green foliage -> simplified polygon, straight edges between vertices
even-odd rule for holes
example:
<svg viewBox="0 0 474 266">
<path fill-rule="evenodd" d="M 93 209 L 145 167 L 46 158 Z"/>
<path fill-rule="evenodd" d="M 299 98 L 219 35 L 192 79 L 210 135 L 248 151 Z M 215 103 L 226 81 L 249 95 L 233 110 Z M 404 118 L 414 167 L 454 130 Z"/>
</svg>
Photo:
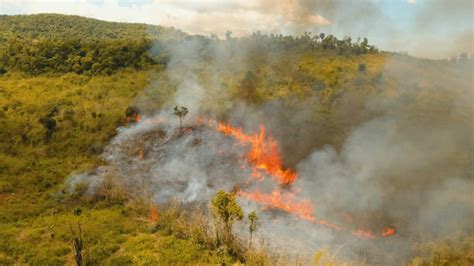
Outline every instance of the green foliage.
<svg viewBox="0 0 474 266">
<path fill-rule="evenodd" d="M 258 221 L 259 219 L 255 211 L 253 211 L 248 214 L 249 226 L 249 232 L 251 232 L 251 233 L 257 230 L 258 226 Z"/>
<path fill-rule="evenodd" d="M 242 220 L 243 216 L 243 211 L 239 204 L 238 204 L 234 193 L 225 192 L 221 190 L 222 191 L 218 191 L 216 195 L 212 201 L 212 207 L 218 218 L 221 219 L 224 224 L 228 225 L 230 230 L 230 226 L 236 221 Z"/>
<path fill-rule="evenodd" d="M 192 40 L 201 45 L 203 57 L 212 57 L 208 52 L 213 50 L 215 46 L 220 44 L 220 40 L 201 36 L 189 36 L 179 31 L 151 25 L 108 22 L 74 16 L 69 16 L 50 14 L 40 14 L 27 16 L 0 16 L 0 74 L 13 70 L 17 70 L 34 75 L 46 73 L 73 73 L 90 75 L 101 74 L 109 75 L 120 69 L 127 68 L 142 69 L 154 64 L 166 64 L 167 57 L 166 44 L 173 46 L 183 40 Z M 340 41 L 332 35 L 314 35 L 307 33 L 299 37 L 276 35 L 263 35 L 258 32 L 249 37 L 239 38 L 231 38 L 229 33 L 227 39 L 239 50 L 251 48 L 251 53 L 259 57 L 261 53 L 294 50 L 313 53 L 320 51 L 333 51 L 340 55 L 356 55 L 379 52 L 372 46 L 368 45 L 367 39 L 353 43 L 350 37 Z M 260 101 L 255 96 L 256 76 L 249 70 L 241 83 L 242 97 L 247 100 Z"/>
<path fill-rule="evenodd" d="M 212 199 L 211 204 L 212 210 L 215 218 L 216 226 L 216 232 L 217 234 L 216 239 L 218 250 L 218 252 L 222 258 L 229 255 L 235 258 L 240 258 L 243 252 L 239 242 L 235 241 L 232 229 L 234 223 L 243 219 L 244 214 L 242 209 L 236 199 L 236 194 L 227 192 L 221 190 L 217 192 L 215 197 Z"/>
<path fill-rule="evenodd" d="M 213 243 L 210 231 L 206 230 L 208 223 L 207 218 L 199 210 L 189 209 L 184 209 L 178 202 L 171 202 L 160 208 L 160 216 L 152 231 L 160 236 L 151 236 L 143 235 L 136 239 L 128 239 L 125 248 L 129 253 L 135 257 L 140 257 L 140 260 L 134 263 L 141 263 L 145 260 L 153 264 L 200 263 L 215 263 L 219 260 L 213 249 Z"/>
<path fill-rule="evenodd" d="M 159 26 L 134 23 L 127 23 L 109 22 L 77 16 L 54 14 L 39 14 L 35 15 L 18 15 L 12 16 L 4 15 L 0 15 L 0 37 L 8 36 L 13 34 L 23 39 L 40 39 L 44 38 L 51 39 L 63 39 L 74 38 L 86 40 L 135 39 L 141 39 L 145 37 L 153 39 L 172 39 L 187 36 L 183 32 L 171 28 L 167 28 Z"/>
<path fill-rule="evenodd" d="M 111 257 L 119 250 L 120 246 L 116 244 L 104 244 L 102 245 L 97 245 L 92 247 L 88 249 L 88 251 L 85 255 L 84 261 L 84 265 L 95 265 L 99 264 L 107 259 Z"/>
<path fill-rule="evenodd" d="M 147 39 L 130 40 L 124 39 L 101 40 L 65 39 L 37 39 L 33 40 L 27 39 L 20 39 L 16 37 L 8 39 L 5 46 L 0 51 L 0 58 L 3 63 L 5 71 L 18 70 L 29 74 L 36 75 L 44 73 L 72 73 L 92 75 L 99 74 L 105 74 L 109 75 L 120 69 L 126 68 L 143 69 L 157 63 L 154 56 L 150 53 L 151 41 Z"/>
<path fill-rule="evenodd" d="M 249 103 L 260 103 L 261 101 L 257 91 L 258 79 L 256 75 L 251 71 L 247 71 L 243 79 L 240 81 L 238 93 L 237 92 L 236 96 L 241 98 L 245 101 Z"/>
<path fill-rule="evenodd" d="M 248 214 L 249 226 L 248 228 L 250 236 L 250 245 L 251 245 L 253 237 L 253 234 L 257 229 L 259 225 L 259 221 L 258 223 L 259 218 L 256 213 L 256 211 L 253 211 Z"/>
<path fill-rule="evenodd" d="M 287 136 L 294 144 L 304 134 L 310 134 L 315 144 L 304 143 L 303 150 L 329 144 L 339 149 L 352 128 L 375 115 L 365 111 L 368 98 L 375 95 L 404 99 L 408 108 L 414 108 L 414 118 L 449 115 L 438 109 L 417 110 L 413 103 L 419 101 L 439 103 L 449 102 L 452 96 L 428 88 L 441 86 L 439 80 L 449 80 L 449 84 L 461 83 L 463 75 L 442 62 L 404 59 L 379 52 L 365 40 L 355 42 L 350 39 L 337 40 L 334 36 L 304 34 L 300 37 L 255 34 L 248 37 L 234 38 L 229 31 L 226 41 L 198 36 L 191 37 L 171 29 L 140 24 L 112 23 L 72 16 L 52 15 L 0 16 L 0 160 L 0 264 L 61 265 L 73 263 L 69 222 L 77 218 L 73 212 L 80 209 L 83 232 L 83 261 L 84 265 L 174 264 L 244 262 L 250 265 L 276 264 L 264 251 L 241 249 L 232 234 L 232 224 L 243 219 L 243 212 L 232 193 L 220 191 L 212 201 L 212 208 L 217 222 L 218 240 L 208 227 L 209 221 L 195 215 L 199 211 L 173 206 L 160 209 L 159 220 L 154 224 L 149 223 L 142 204 L 131 201 L 123 190 L 106 184 L 96 199 L 86 195 L 87 184 L 78 185 L 73 193 L 65 194 L 65 178 L 72 173 L 94 168 L 103 163 L 98 156 L 119 127 L 126 124 L 128 118 L 135 119 L 139 112 L 150 113 L 161 107 L 172 97 L 177 85 L 164 71 L 168 57 L 166 49 L 152 44 L 167 42 L 178 45 L 183 37 L 196 43 L 199 55 L 193 68 L 197 79 L 211 100 L 202 104 L 203 113 L 225 114 L 241 101 L 255 105 L 276 102 L 284 106 L 287 112 L 297 112 L 304 102 L 305 112 L 312 114 L 304 121 L 297 121 L 305 125 L 318 125 L 315 130 Z M 470 238 L 422 244 L 415 249 L 414 265 L 440 265 L 452 262 L 458 265 L 471 265 L 474 239 Z M 416 84 L 407 83 L 395 76 L 383 72 L 387 62 L 397 63 L 417 76 Z M 215 49 L 224 47 L 232 52 L 224 60 L 227 67 L 215 69 Z M 250 235 L 258 228 L 258 215 L 248 215 Z M 318 263 L 333 263 L 322 251 L 314 255 Z M 469 155 L 459 154 L 460 165 Z M 410 94 L 403 94 L 398 88 L 405 88 Z M 216 73 L 222 78 L 216 86 Z M 291 154 L 297 160 L 298 154 Z"/>
<path fill-rule="evenodd" d="M 73 210 L 79 207 L 83 212 L 81 224 L 84 233 L 83 262 L 87 265 L 96 265 L 114 255 L 113 250 L 117 250 L 120 244 L 132 230 L 145 230 L 141 224 L 135 221 L 123 218 L 124 208 L 113 208 L 101 211 L 101 208 L 111 208 L 104 201 L 94 206 L 96 212 L 90 212 L 91 207 L 78 196 L 74 201 L 65 203 L 62 191 L 65 179 L 74 170 L 89 169 L 101 162 L 96 153 L 89 148 L 96 145 L 100 149 L 115 133 L 116 128 L 123 123 L 126 106 L 129 106 L 133 97 L 148 84 L 148 72 L 128 72 L 108 76 L 88 77 L 72 74 L 55 77 L 28 77 L 15 73 L 8 73 L 0 78 L 0 108 L 2 112 L 0 138 L 0 212 L 0 265 L 5 261 L 13 261 L 18 264 L 45 265 L 62 265 L 72 263 L 71 236 L 68 226 Z M 48 141 L 43 140 L 47 131 L 54 132 Z"/>
<path fill-rule="evenodd" d="M 180 31 L 158 26 L 140 24 L 107 22 L 83 17 L 52 14 L 39 14 L 24 16 L 12 16 L 0 15 L 0 75 L 15 70 L 34 75 L 46 73 L 73 73 L 90 75 L 103 74 L 109 75 L 123 68 L 143 69 L 158 63 L 162 63 L 159 53 L 158 45 L 152 45 L 171 40 L 183 38 L 187 35 Z"/>
<path fill-rule="evenodd" d="M 139 113 L 139 112 L 138 108 L 134 106 L 131 106 L 127 108 L 125 112 L 125 116 L 128 117 L 134 117 L 138 115 Z"/>
<path fill-rule="evenodd" d="M 45 128 L 45 129 L 49 131 L 53 131 L 55 129 L 57 124 L 55 120 L 49 117 L 41 117 L 39 121 Z"/>
</svg>

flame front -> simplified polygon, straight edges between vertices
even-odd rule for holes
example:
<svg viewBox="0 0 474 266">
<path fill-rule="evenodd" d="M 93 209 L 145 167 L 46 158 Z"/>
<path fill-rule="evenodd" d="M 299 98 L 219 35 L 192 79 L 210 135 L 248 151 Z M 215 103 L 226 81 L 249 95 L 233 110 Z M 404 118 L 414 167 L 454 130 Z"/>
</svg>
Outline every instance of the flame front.
<svg viewBox="0 0 474 266">
<path fill-rule="evenodd" d="M 246 159 L 252 166 L 252 176 L 257 181 L 263 180 L 262 171 L 270 176 L 280 185 L 288 185 L 292 184 L 297 180 L 298 176 L 297 172 L 289 168 L 285 169 L 283 166 L 277 143 L 272 137 L 267 137 L 265 127 L 261 124 L 259 133 L 250 135 L 244 133 L 241 128 L 237 128 L 227 123 L 218 123 L 212 119 L 200 118 L 198 122 L 207 124 L 226 135 L 234 138 L 241 144 L 250 146 Z M 293 191 L 278 187 L 270 193 L 262 193 L 258 190 L 254 191 L 238 191 L 238 195 L 249 200 L 256 202 L 270 208 L 278 209 L 292 214 L 301 219 L 321 225 L 339 231 L 346 231 L 355 236 L 370 239 L 374 239 L 381 236 L 386 237 L 392 236 L 395 232 L 394 228 L 387 227 L 380 235 L 368 230 L 361 229 L 355 230 L 348 229 L 325 220 L 317 219 L 314 214 L 315 209 L 312 203 L 306 199 L 301 200 L 297 198 L 297 190 L 293 189 Z"/>
<path fill-rule="evenodd" d="M 238 195 L 248 199 L 262 204 L 266 206 L 270 206 L 284 211 L 290 213 L 294 214 L 302 219 L 310 221 L 316 221 L 316 219 L 313 215 L 314 208 L 310 201 L 305 200 L 299 201 L 295 199 L 295 194 L 291 193 L 283 193 L 281 189 L 276 189 L 270 194 L 261 193 L 257 191 L 249 192 L 239 191 Z"/>
<path fill-rule="evenodd" d="M 158 210 L 156 206 L 152 205 L 150 209 L 150 219 L 153 223 L 154 222 L 158 221 L 159 217 L 158 214 Z"/>
<path fill-rule="evenodd" d="M 393 228 L 388 227 L 386 228 L 385 229 L 384 233 L 382 233 L 382 236 L 386 236 L 386 237 L 394 235 L 395 231 Z"/>
<path fill-rule="evenodd" d="M 262 124 L 260 127 L 260 131 L 258 134 L 250 135 L 243 133 L 242 129 L 233 127 L 230 124 L 218 123 L 217 130 L 236 139 L 241 143 L 246 144 L 250 144 L 250 149 L 247 155 L 247 159 L 255 168 L 255 170 L 260 170 L 264 171 L 273 177 L 278 183 L 287 185 L 293 183 L 297 178 L 297 173 L 291 169 L 284 169 L 282 163 L 278 148 L 278 144 L 272 137 L 266 138 L 265 128 Z M 258 172 L 254 171 L 254 176 L 259 176 Z"/>
</svg>

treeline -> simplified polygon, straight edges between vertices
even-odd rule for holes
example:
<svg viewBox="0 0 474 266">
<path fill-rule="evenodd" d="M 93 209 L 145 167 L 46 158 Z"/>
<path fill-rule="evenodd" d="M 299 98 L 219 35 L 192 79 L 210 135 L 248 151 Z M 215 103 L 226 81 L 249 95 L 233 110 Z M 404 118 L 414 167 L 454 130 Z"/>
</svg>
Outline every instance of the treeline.
<svg viewBox="0 0 474 266">
<path fill-rule="evenodd" d="M 29 74 L 36 75 L 46 73 L 65 73 L 70 72 L 80 74 L 111 74 L 119 69 L 130 67 L 136 69 L 142 69 L 146 67 L 158 63 L 150 53 L 151 41 L 146 39 L 133 40 L 121 39 L 102 40 L 98 41 L 74 39 L 42 39 L 28 40 L 17 38 L 12 38 L 7 41 L 5 46 L 0 48 L 0 73 L 12 70 L 22 71 Z"/>
<path fill-rule="evenodd" d="M 166 40 L 188 35 L 181 31 L 173 28 L 169 28 L 156 25 L 151 25 L 140 23 L 108 22 L 95 19 L 71 15 L 51 14 L 36 14 L 34 15 L 18 15 L 12 16 L 4 15 L 0 15 L 0 41 L 4 38 L 14 35 L 20 38 L 29 39 L 40 39 L 44 38 L 51 39 L 63 39 L 78 38 L 84 40 L 123 39 L 138 39 L 145 38 Z"/>
<path fill-rule="evenodd" d="M 89 75 L 109 75 L 123 68 L 143 69 L 156 64 L 166 64 L 167 47 L 173 47 L 182 42 L 190 41 L 201 49 L 201 61 L 213 60 L 217 50 L 225 49 L 233 54 L 240 54 L 245 50 L 256 57 L 285 52 L 295 53 L 302 52 L 309 53 L 317 51 L 326 51 L 340 55 L 348 56 L 379 52 L 374 46 L 370 46 L 366 38 L 354 41 L 349 37 L 340 40 L 332 35 L 306 33 L 300 36 L 268 35 L 257 32 L 249 36 L 238 38 L 234 38 L 229 30 L 225 35 L 225 39 L 220 39 L 215 35 L 208 36 L 194 35 L 188 35 L 178 30 L 151 25 L 109 22 L 75 16 L 70 16 L 51 14 L 42 14 L 26 16 L 0 16 L 0 75 L 10 71 L 19 71 L 33 75 L 48 73 L 73 73 Z"/>
<path fill-rule="evenodd" d="M 76 38 L 60 39 L 27 39 L 12 37 L 7 40 L 4 45 L 0 47 L 0 74 L 11 70 L 15 70 L 34 75 L 49 73 L 73 73 L 90 75 L 103 74 L 109 75 L 122 68 L 131 68 L 139 70 L 155 64 L 166 64 L 166 58 L 156 49 L 152 47 L 166 47 L 163 42 L 144 38 L 135 40 L 127 39 L 85 40 Z M 193 41 L 198 42 L 203 50 L 203 55 L 212 55 L 216 47 L 225 43 L 229 43 L 233 51 L 238 52 L 244 49 L 262 54 L 285 51 L 304 52 L 319 50 L 332 51 L 340 55 L 356 55 L 377 52 L 376 48 L 371 46 L 365 38 L 360 42 L 352 42 L 350 38 L 339 40 L 331 35 L 327 36 L 323 34 L 313 36 L 308 34 L 299 37 L 276 35 L 267 35 L 255 34 L 249 37 L 239 38 L 233 38 L 229 36 L 226 40 L 220 40 L 214 37 L 194 36 L 189 36 L 183 39 L 176 40 L 172 42 Z"/>
<path fill-rule="evenodd" d="M 172 40 L 182 38 L 188 35 L 181 31 L 160 26 L 135 23 L 108 22 L 84 17 L 55 14 L 38 14 L 36 15 L 18 15 L 14 16 L 0 15 L 0 75 L 10 71 L 19 71 L 34 75 L 49 73 L 75 73 L 88 75 L 105 74 L 111 74 L 122 68 L 142 69 L 154 64 L 159 63 L 160 59 L 151 55 L 152 42 Z"/>
<path fill-rule="evenodd" d="M 333 35 L 328 35 L 324 33 L 314 34 L 310 32 L 306 32 L 302 35 L 296 37 L 289 35 L 285 36 L 281 34 L 276 35 L 272 34 L 268 35 L 257 32 L 248 37 L 242 38 L 240 40 L 251 42 L 258 42 L 262 49 L 263 48 L 272 50 L 279 49 L 302 51 L 308 52 L 309 51 L 320 50 L 333 51 L 340 55 L 357 55 L 369 53 L 375 53 L 380 51 L 376 47 L 369 44 L 367 38 L 359 38 L 354 42 L 351 37 L 346 37 L 342 39 L 339 39 Z M 226 32 L 226 40 L 233 40 L 231 32 Z"/>
</svg>

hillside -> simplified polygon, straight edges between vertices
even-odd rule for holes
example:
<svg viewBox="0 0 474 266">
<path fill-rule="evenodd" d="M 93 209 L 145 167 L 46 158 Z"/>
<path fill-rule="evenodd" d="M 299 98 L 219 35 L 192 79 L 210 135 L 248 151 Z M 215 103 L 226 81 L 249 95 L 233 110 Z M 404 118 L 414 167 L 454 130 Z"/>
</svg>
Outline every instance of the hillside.
<svg viewBox="0 0 474 266">
<path fill-rule="evenodd" d="M 181 36 L 186 36 L 186 34 L 176 29 L 168 28 L 159 26 L 134 23 L 124 23 L 100 21 L 95 19 L 76 16 L 68 16 L 56 14 L 39 14 L 35 15 L 20 15 L 14 16 L 0 15 L 0 35 L 4 40 L 12 35 L 22 39 L 75 39 L 90 40 L 125 39 L 129 40 L 145 38 L 154 39 L 162 39 L 162 40 L 175 38 Z"/>
<path fill-rule="evenodd" d="M 474 173 L 472 130 L 469 90 L 472 86 L 472 62 L 467 60 L 455 62 L 426 60 L 379 51 L 365 40 L 354 42 L 323 35 L 283 36 L 260 35 L 222 40 L 191 35 L 157 26 L 108 22 L 73 16 L 42 14 L 27 16 L 0 16 L 0 31 L 5 41 L 1 54 L 0 101 L 0 236 L 0 264 L 62 265 L 74 263 L 71 229 L 79 220 L 82 226 L 84 265 L 173 264 L 209 264 L 246 262 L 250 265 L 308 263 L 376 263 L 425 265 L 447 263 L 469 265 L 474 259 L 469 191 Z M 175 188 L 192 182 L 185 176 L 205 172 L 199 165 L 207 164 L 213 167 L 225 156 L 216 156 L 211 150 L 216 144 L 235 145 L 215 132 L 208 133 L 198 121 L 201 115 L 240 126 L 244 132 L 258 132 L 260 124 L 264 124 L 268 134 L 278 142 L 283 164 L 305 176 L 320 177 L 312 169 L 325 169 L 323 182 L 305 185 L 312 189 L 307 197 L 328 203 L 333 208 L 317 205 L 323 215 L 353 229 L 393 226 L 398 232 L 393 238 L 372 241 L 334 233 L 334 244 L 349 242 L 347 249 L 315 247 L 304 241 L 298 243 L 310 249 L 310 255 L 273 252 L 271 247 L 238 248 L 233 253 L 219 246 L 211 227 L 214 221 L 208 210 L 212 198 L 191 202 L 170 197 L 162 201 L 163 195 L 184 195 L 187 190 Z M 272 237 L 263 230 L 295 219 L 288 211 L 263 205 L 258 209 L 261 225 L 255 239 Z M 370 201 L 366 187 L 388 187 L 369 212 L 359 207 Z M 312 243 L 332 230 L 302 223 L 288 239 L 318 227 Z M 176 104 L 190 108 L 182 129 L 178 127 L 171 111 Z M 225 176 L 227 165 L 243 157 L 239 148 L 213 170 Z M 337 175 L 357 175 L 363 185 L 343 182 Z M 458 195 L 445 196 L 445 185 L 457 189 Z M 212 184 L 197 193 L 203 195 L 218 188 Z M 182 173 L 172 166 L 180 161 L 186 163 Z M 422 211 L 434 220 L 414 219 Z M 104 166 L 113 168 L 109 175 L 99 176 Z M 92 190 L 95 178 L 102 179 L 100 189 Z M 245 230 L 236 240 L 246 243 L 248 234 Z M 87 178 L 71 187 L 71 180 L 79 176 Z M 150 128 L 161 115 L 166 122 Z M 321 192 L 333 190 L 335 186 L 337 198 Z M 367 171 L 382 179 L 366 179 Z M 461 181 L 450 183 L 450 176 L 459 176 Z M 124 157 L 111 159 L 110 150 Z M 222 189 L 235 189 L 224 182 Z M 164 136 L 172 136 L 161 147 Z M 353 141 L 363 142 L 363 147 L 355 146 Z M 245 227 L 249 221 L 245 218 L 240 224 Z M 154 168 L 162 180 L 156 181 Z M 360 136 L 370 132 L 368 140 Z M 340 162 L 336 154 L 344 154 Z M 356 222 L 350 224 L 346 215 Z"/>
<path fill-rule="evenodd" d="M 132 67 L 138 70 L 157 64 L 163 64 L 163 60 L 160 56 L 158 50 L 151 52 L 152 43 L 157 44 L 183 38 L 187 35 L 178 30 L 151 25 L 108 22 L 75 16 L 69 16 L 50 14 L 39 14 L 27 16 L 0 16 L 0 74 L 12 70 L 17 70 L 34 75 L 50 73 L 63 73 L 72 72 L 80 74 L 110 74 L 120 69 Z"/>
</svg>

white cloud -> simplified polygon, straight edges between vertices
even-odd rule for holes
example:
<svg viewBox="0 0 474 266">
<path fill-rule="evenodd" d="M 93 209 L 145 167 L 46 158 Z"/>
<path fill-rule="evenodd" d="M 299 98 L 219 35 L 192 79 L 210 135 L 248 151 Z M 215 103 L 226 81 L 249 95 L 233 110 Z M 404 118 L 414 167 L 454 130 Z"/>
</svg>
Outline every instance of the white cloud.
<svg viewBox="0 0 474 266">
<path fill-rule="evenodd" d="M 459 0 L 463 5 L 450 6 L 442 0 L 432 0 L 434 4 L 424 5 L 424 1 L 402 0 L 411 5 L 416 3 L 419 7 L 415 16 L 416 20 L 406 22 L 406 18 L 402 21 L 392 20 L 384 14 L 394 12 L 393 6 L 388 1 L 372 0 L 361 3 L 344 0 L 254 0 L 182 0 L 178 1 L 166 0 L 6 0 L 0 0 L 0 14 L 21 14 L 52 13 L 71 14 L 111 21 L 138 22 L 178 28 L 188 33 L 208 35 L 212 33 L 222 37 L 228 29 L 237 37 L 259 31 L 266 33 L 300 34 L 306 31 L 315 32 L 328 32 L 339 36 L 368 37 L 378 48 L 397 51 L 403 50 L 415 55 L 422 54 L 414 46 L 426 46 L 435 47 L 436 58 L 450 56 L 451 52 L 442 53 L 437 47 L 453 46 L 448 41 L 453 38 L 447 38 L 446 32 L 472 30 L 472 14 L 465 10 L 471 0 Z M 425 28 L 431 24 L 433 30 L 421 32 L 416 27 L 416 21 Z M 409 6 L 395 11 L 401 14 L 414 9 Z M 439 42 L 434 43 L 427 41 L 438 38 L 444 36 Z M 443 22 L 440 26 L 433 22 Z M 427 20 L 421 18 L 432 18 Z"/>
<path fill-rule="evenodd" d="M 176 1 L 157 0 L 153 1 L 129 1 L 124 6 L 124 1 L 114 0 L 97 1 L 93 0 L 52 0 L 44 1 L 38 0 L 1 0 L 2 13 L 15 14 L 54 13 L 73 14 L 111 21 L 140 22 L 140 23 L 157 24 L 178 28 L 190 33 L 203 34 L 209 34 L 213 33 L 223 36 L 226 30 L 232 30 L 235 35 L 245 35 L 260 30 L 266 32 L 278 32 L 289 33 L 298 25 L 304 25 L 309 28 L 329 24 L 329 20 L 318 14 L 301 14 L 297 12 L 297 1 L 282 1 L 272 5 L 267 5 L 267 0 L 247 1 L 212 1 L 198 0 Z"/>
</svg>

